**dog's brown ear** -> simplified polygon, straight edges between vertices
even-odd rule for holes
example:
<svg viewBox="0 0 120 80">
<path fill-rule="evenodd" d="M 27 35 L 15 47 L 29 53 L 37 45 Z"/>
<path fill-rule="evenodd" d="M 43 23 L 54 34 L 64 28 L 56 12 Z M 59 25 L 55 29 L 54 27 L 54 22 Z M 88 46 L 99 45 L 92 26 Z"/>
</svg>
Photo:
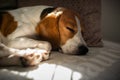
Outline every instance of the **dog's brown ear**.
<svg viewBox="0 0 120 80">
<path fill-rule="evenodd" d="M 40 16 L 41 21 L 48 13 L 50 13 L 56 9 L 56 7 L 48 7 L 50 8 L 45 8 L 42 12 Z"/>
<path fill-rule="evenodd" d="M 38 24 L 36 28 L 37 35 L 38 35 L 40 40 L 46 41 L 50 42 L 54 50 L 55 50 L 59 47 L 60 41 L 59 31 L 57 30 L 59 30 L 58 27 L 59 29 L 58 24 L 58 19 L 55 14 L 52 14 L 48 16 L 41 20 Z"/>
</svg>

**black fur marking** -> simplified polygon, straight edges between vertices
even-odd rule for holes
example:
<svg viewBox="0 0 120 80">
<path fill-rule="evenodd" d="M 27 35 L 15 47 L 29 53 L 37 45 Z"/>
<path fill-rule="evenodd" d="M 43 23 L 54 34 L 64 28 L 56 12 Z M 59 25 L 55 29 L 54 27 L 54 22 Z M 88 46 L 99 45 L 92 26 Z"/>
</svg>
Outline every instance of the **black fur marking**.
<svg viewBox="0 0 120 80">
<path fill-rule="evenodd" d="M 47 8 L 43 10 L 40 16 L 40 19 L 42 19 L 49 13 L 50 13 L 56 9 L 54 6 L 53 8 L 49 7 L 51 8 Z"/>
</svg>

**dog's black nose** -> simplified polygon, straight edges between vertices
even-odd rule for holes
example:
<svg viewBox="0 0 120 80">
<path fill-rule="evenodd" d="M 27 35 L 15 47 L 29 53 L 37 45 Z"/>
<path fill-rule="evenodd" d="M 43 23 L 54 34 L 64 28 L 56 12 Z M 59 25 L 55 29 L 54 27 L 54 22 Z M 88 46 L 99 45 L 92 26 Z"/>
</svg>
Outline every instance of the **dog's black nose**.
<svg viewBox="0 0 120 80">
<path fill-rule="evenodd" d="M 86 46 L 82 45 L 78 47 L 80 48 L 79 49 L 77 55 L 86 55 L 88 51 L 88 48 Z"/>
</svg>

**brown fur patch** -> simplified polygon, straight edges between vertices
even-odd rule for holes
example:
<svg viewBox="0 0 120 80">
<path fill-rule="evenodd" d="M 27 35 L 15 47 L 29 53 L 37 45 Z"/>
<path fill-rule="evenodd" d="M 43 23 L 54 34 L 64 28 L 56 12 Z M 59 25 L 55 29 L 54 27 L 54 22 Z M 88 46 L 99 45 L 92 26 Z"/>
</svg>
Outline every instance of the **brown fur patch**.
<svg viewBox="0 0 120 80">
<path fill-rule="evenodd" d="M 15 20 L 14 22 L 14 17 L 10 14 L 6 12 L 7 13 L 2 14 L 2 16 L 0 20 L 1 21 L 0 30 L 3 35 L 6 36 L 9 34 L 10 34 L 15 30 L 17 26 L 17 22 Z"/>
<path fill-rule="evenodd" d="M 38 24 L 36 28 L 36 31 L 39 36 L 40 40 L 49 41 L 52 45 L 53 48 L 56 49 L 59 47 L 60 43 L 60 37 L 58 27 L 59 29 L 58 23 L 58 19 L 59 21 L 58 17 L 54 16 L 56 15 L 52 15 L 47 17 L 46 17 L 39 23 Z"/>
</svg>

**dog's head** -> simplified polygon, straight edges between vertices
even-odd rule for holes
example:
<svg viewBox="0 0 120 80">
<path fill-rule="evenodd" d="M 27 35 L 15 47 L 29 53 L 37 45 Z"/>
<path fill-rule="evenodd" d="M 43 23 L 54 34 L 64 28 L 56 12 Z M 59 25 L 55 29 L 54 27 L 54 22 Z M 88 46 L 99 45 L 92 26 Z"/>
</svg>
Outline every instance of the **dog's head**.
<svg viewBox="0 0 120 80">
<path fill-rule="evenodd" d="M 48 41 L 52 44 L 53 48 L 53 49 L 60 48 L 63 53 L 68 54 L 79 54 L 83 55 L 87 53 L 88 51 L 87 45 L 86 44 L 82 36 L 82 27 L 80 23 L 80 18 L 78 14 L 74 12 L 64 8 L 49 8 L 45 9 L 41 15 L 42 15 L 41 17 L 41 21 L 39 22 L 37 28 L 36 26 L 36 30 L 40 37 L 40 39 Z M 49 13 L 46 13 L 46 11 L 49 11 Z"/>
</svg>

